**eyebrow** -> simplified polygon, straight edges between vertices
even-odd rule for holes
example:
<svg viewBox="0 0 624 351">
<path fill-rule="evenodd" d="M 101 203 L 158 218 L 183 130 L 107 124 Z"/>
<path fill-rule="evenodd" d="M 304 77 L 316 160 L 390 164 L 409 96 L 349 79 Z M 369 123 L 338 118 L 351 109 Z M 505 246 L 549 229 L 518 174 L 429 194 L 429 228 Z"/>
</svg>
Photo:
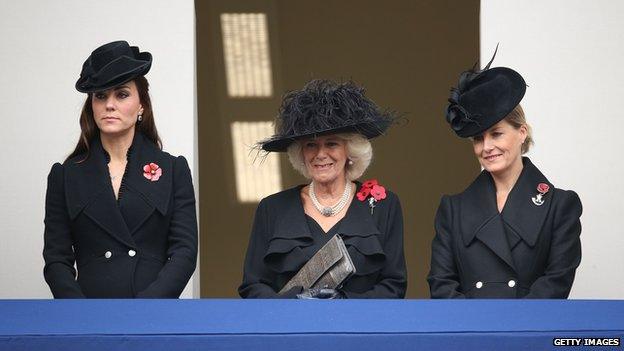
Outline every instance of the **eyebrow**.
<svg viewBox="0 0 624 351">
<path fill-rule="evenodd" d="M 126 89 L 130 89 L 129 88 L 127 85 L 123 85 L 121 86 L 115 87 L 114 90 L 118 90 L 126 88 Z"/>
</svg>

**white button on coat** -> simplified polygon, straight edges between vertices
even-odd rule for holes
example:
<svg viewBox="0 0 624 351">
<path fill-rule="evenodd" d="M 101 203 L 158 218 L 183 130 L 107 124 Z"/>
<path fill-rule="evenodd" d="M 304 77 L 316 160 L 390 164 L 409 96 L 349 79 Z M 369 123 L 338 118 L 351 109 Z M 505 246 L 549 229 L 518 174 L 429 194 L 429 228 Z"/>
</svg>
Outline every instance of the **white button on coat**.
<svg viewBox="0 0 624 351">
<path fill-rule="evenodd" d="M 477 282 L 476 282 L 475 286 L 477 289 L 481 289 L 483 285 L 483 282 L 479 281 Z"/>
<path fill-rule="evenodd" d="M 130 257 L 134 257 L 136 255 L 136 251 L 134 250 L 130 250 L 129 249 L 128 254 Z"/>
<path fill-rule="evenodd" d="M 108 251 L 106 251 L 104 255 L 105 258 L 108 259 L 112 257 L 112 252 Z"/>
<path fill-rule="evenodd" d="M 511 280 L 508 282 L 508 286 L 511 288 L 513 288 L 516 284 L 515 280 Z"/>
</svg>

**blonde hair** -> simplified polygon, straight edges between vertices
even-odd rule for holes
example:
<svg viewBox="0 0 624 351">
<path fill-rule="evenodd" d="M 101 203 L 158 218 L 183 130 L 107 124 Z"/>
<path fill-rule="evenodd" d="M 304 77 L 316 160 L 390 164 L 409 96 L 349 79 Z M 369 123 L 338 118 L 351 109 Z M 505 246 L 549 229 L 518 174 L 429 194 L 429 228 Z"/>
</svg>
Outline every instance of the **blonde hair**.
<svg viewBox="0 0 624 351">
<path fill-rule="evenodd" d="M 358 133 L 341 133 L 334 135 L 346 142 L 346 147 L 347 157 L 353 164 L 346 163 L 345 168 L 346 178 L 350 181 L 356 180 L 363 174 L 370 164 L 373 157 L 372 146 L 369 140 L 365 137 Z M 296 170 L 306 178 L 310 179 L 311 177 L 304 162 L 301 143 L 297 141 L 291 144 L 286 151 L 290 162 L 295 170 Z"/>
<path fill-rule="evenodd" d="M 521 154 L 526 154 L 534 143 L 531 126 L 526 122 L 525 114 L 521 106 L 522 105 L 517 105 L 504 119 L 515 128 L 518 129 L 523 125 L 525 125 L 527 132 L 527 136 L 521 148 Z"/>
</svg>

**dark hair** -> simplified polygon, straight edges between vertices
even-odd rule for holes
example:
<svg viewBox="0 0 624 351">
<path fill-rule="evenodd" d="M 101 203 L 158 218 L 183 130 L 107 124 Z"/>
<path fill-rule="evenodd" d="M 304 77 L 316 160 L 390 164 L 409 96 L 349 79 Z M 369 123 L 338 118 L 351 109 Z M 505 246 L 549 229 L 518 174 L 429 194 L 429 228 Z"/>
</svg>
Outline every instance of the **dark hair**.
<svg viewBox="0 0 624 351">
<path fill-rule="evenodd" d="M 136 125 L 136 131 L 142 132 L 146 138 L 162 149 L 162 143 L 159 137 L 155 123 L 153 113 L 149 91 L 149 84 L 144 75 L 134 79 L 139 95 L 140 101 L 143 108 L 142 121 Z M 73 152 L 67 157 L 66 161 L 80 154 L 86 153 L 86 157 L 78 162 L 82 162 L 89 157 L 90 145 L 94 138 L 99 137 L 99 130 L 94 119 L 92 107 L 92 98 L 94 93 L 89 93 L 82 109 L 79 122 L 81 130 L 81 135 Z"/>
</svg>

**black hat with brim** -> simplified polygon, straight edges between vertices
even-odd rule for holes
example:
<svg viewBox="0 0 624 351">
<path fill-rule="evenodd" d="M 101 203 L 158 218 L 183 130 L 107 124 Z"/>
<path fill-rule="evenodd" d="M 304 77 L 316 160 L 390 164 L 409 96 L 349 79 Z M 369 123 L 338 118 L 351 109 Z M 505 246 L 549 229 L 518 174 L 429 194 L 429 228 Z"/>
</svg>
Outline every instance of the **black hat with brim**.
<svg viewBox="0 0 624 351">
<path fill-rule="evenodd" d="M 469 71 L 465 72 L 461 75 L 458 87 L 451 90 L 451 95 L 446 111 L 446 119 L 455 133 L 461 138 L 472 137 L 481 134 L 503 119 L 521 102 L 526 90 L 526 83 L 520 74 L 512 69 L 505 67 L 496 67 L 479 72 Z"/>
<path fill-rule="evenodd" d="M 290 136 L 275 136 L 262 142 L 262 150 L 270 152 L 285 152 L 290 144 L 298 140 L 319 136 L 342 133 L 357 133 L 361 134 L 367 138 L 371 139 L 384 134 L 392 122 L 390 119 L 370 122 L 344 126 L 322 130 L 307 132 Z"/>
<path fill-rule="evenodd" d="M 138 77 L 145 75 L 150 70 L 152 61 L 152 55 L 148 52 L 140 52 L 137 46 L 131 46 L 125 41 L 116 41 L 104 45 L 94 50 L 84 63 L 82 69 L 80 76 L 75 86 L 78 91 L 85 93 L 91 93 L 109 89 L 127 82 Z"/>
<path fill-rule="evenodd" d="M 337 83 L 327 80 L 313 80 L 306 84 L 302 90 L 292 91 L 285 95 L 276 120 L 276 134 L 269 138 L 258 142 L 257 146 L 266 152 L 285 152 L 294 141 L 306 138 L 324 135 L 342 133 L 358 133 L 369 139 L 379 136 L 385 133 L 396 118 L 390 113 L 380 111 L 376 104 L 364 95 L 364 89 L 351 82 Z"/>
</svg>

